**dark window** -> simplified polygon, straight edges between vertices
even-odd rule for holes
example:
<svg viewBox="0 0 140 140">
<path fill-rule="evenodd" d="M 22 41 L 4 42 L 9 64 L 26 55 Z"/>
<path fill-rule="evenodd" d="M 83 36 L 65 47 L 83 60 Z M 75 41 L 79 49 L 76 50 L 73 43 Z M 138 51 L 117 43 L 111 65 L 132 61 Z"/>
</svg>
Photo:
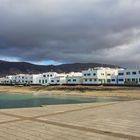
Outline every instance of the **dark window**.
<svg viewBox="0 0 140 140">
<path fill-rule="evenodd" d="M 51 82 L 54 82 L 54 80 L 51 80 Z"/>
<path fill-rule="evenodd" d="M 95 72 L 94 74 L 93 72 L 93 76 L 96 76 Z"/>
<path fill-rule="evenodd" d="M 115 82 L 117 80 L 113 79 L 112 78 L 112 82 Z"/>
<path fill-rule="evenodd" d="M 68 82 L 71 82 L 71 79 L 68 79 Z"/>
<path fill-rule="evenodd" d="M 21 78 L 24 79 L 24 77 Z"/>
<path fill-rule="evenodd" d="M 94 79 L 95 83 L 97 80 L 98 79 Z"/>
<path fill-rule="evenodd" d="M 133 75 L 136 75 L 136 72 L 132 72 Z"/>
<path fill-rule="evenodd" d="M 41 80 L 39 80 L 39 83 L 41 83 Z"/>
<path fill-rule="evenodd" d="M 107 82 L 110 82 L 112 80 L 108 79 L 107 78 Z"/>
<path fill-rule="evenodd" d="M 86 76 L 86 74 L 83 75 Z"/>
<path fill-rule="evenodd" d="M 117 75 L 121 75 L 119 76 L 124 75 L 124 73 L 120 73 Z"/>
<path fill-rule="evenodd" d="M 76 79 L 73 79 L 73 82 L 76 82 Z"/>
<path fill-rule="evenodd" d="M 85 82 L 87 82 L 87 79 L 85 79 Z"/>
<path fill-rule="evenodd" d="M 43 75 L 43 77 L 46 77 L 46 75 Z"/>
<path fill-rule="evenodd" d="M 44 84 L 44 80 L 42 80 L 43 85 Z"/>
<path fill-rule="evenodd" d="M 91 76 L 90 72 L 89 74 L 88 72 L 87 76 Z"/>
<path fill-rule="evenodd" d="M 58 84 L 60 81 L 61 80 L 57 80 Z"/>
<path fill-rule="evenodd" d="M 47 83 L 47 80 L 45 80 L 45 83 Z"/>
<path fill-rule="evenodd" d="M 52 77 L 52 75 L 49 76 Z"/>
<path fill-rule="evenodd" d="M 133 77 L 132 82 L 135 82 L 135 79 Z"/>
<path fill-rule="evenodd" d="M 123 82 L 125 80 L 123 79 L 119 79 L 120 82 Z"/>
<path fill-rule="evenodd" d="M 130 72 L 126 72 L 126 75 L 130 75 Z"/>
<path fill-rule="evenodd" d="M 88 80 L 91 82 L 92 82 L 92 79 Z"/>
<path fill-rule="evenodd" d="M 128 79 L 125 79 L 126 82 L 130 82 L 132 80 Z"/>
</svg>

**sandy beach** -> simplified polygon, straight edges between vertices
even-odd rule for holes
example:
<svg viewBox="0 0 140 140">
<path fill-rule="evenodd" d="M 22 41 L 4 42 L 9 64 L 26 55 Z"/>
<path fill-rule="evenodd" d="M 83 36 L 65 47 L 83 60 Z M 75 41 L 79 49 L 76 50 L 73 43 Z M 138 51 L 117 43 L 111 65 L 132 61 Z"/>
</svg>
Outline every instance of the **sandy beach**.
<svg viewBox="0 0 140 140">
<path fill-rule="evenodd" d="M 140 87 L 118 87 L 106 86 L 108 87 L 100 86 L 31 86 L 27 87 L 21 86 L 0 86 L 0 92 L 3 93 L 25 93 L 27 94 L 32 93 L 49 94 L 66 95 L 70 95 L 87 96 L 91 96 L 100 97 L 98 96 L 105 97 L 127 97 L 136 99 L 140 99 Z"/>
</svg>

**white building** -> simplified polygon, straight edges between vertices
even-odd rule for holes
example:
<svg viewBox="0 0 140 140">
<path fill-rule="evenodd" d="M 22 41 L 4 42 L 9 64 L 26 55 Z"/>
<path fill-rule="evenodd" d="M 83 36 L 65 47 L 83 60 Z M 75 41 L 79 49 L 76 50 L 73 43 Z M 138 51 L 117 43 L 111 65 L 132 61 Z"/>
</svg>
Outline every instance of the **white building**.
<svg viewBox="0 0 140 140">
<path fill-rule="evenodd" d="M 11 76 L 11 80 L 13 84 L 32 84 L 33 82 L 33 76 L 29 74 L 16 74 L 18 75 L 13 75 Z"/>
<path fill-rule="evenodd" d="M 117 79 L 117 83 L 120 84 L 140 84 L 140 69 L 123 69 L 125 70 L 120 70 L 118 73 L 118 75 L 116 79 Z"/>
<path fill-rule="evenodd" d="M 113 75 L 117 75 L 118 73 L 118 69 L 109 68 L 105 68 L 101 67 L 99 68 L 95 68 L 93 69 L 91 68 L 85 71 L 82 71 L 83 83 L 84 84 L 110 84 L 111 82 L 111 78 Z"/>
<path fill-rule="evenodd" d="M 77 84 L 82 84 L 83 80 L 82 79 L 82 73 L 78 72 L 74 73 L 76 72 L 71 72 L 73 73 L 69 73 L 66 78 L 66 82 L 67 80 L 66 84 L 72 84 L 70 85 Z"/>
<path fill-rule="evenodd" d="M 51 81 L 51 78 L 57 77 L 59 75 L 55 72 L 46 72 L 48 73 L 44 73 L 32 76 L 34 77 L 33 80 L 34 78 L 33 82 L 34 80 L 33 84 L 47 85 L 49 85 Z"/>
<path fill-rule="evenodd" d="M 8 76 L 0 78 L 0 84 L 11 84 L 12 82 L 12 76 Z"/>
<path fill-rule="evenodd" d="M 61 85 L 66 84 L 66 76 L 57 76 L 50 79 L 50 85 Z"/>
</svg>

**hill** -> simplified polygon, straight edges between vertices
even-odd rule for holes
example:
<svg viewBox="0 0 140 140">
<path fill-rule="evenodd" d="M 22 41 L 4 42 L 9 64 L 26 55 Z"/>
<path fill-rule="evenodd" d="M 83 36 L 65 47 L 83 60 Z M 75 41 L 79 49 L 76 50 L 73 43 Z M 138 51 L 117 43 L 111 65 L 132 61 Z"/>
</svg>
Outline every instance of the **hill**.
<svg viewBox="0 0 140 140">
<path fill-rule="evenodd" d="M 73 72 L 77 72 L 88 69 L 88 68 L 101 67 L 109 67 L 114 68 L 119 66 L 105 64 L 91 63 L 77 63 L 69 64 L 53 65 L 37 65 L 25 62 L 12 62 L 4 61 L 0 61 L 0 77 L 13 74 L 18 74 L 22 73 L 27 74 L 31 74 L 36 73 L 34 74 L 41 73 L 50 71 L 54 71 L 59 73 L 66 72 L 64 73 Z"/>
</svg>

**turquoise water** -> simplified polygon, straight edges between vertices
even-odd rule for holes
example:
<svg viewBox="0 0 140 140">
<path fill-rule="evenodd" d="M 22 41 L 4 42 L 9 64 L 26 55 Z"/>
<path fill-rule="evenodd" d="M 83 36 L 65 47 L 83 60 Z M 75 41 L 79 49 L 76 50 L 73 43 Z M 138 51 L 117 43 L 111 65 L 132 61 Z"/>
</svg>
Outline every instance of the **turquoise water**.
<svg viewBox="0 0 140 140">
<path fill-rule="evenodd" d="M 0 93 L 0 109 L 9 108 L 15 108 L 32 107 L 38 107 L 44 105 L 50 105 L 65 104 L 69 104 L 86 103 L 104 102 L 120 101 L 127 100 L 122 98 L 116 97 L 81 97 L 75 96 L 55 95 L 41 94 L 43 95 L 37 94 L 16 94 Z"/>
</svg>

